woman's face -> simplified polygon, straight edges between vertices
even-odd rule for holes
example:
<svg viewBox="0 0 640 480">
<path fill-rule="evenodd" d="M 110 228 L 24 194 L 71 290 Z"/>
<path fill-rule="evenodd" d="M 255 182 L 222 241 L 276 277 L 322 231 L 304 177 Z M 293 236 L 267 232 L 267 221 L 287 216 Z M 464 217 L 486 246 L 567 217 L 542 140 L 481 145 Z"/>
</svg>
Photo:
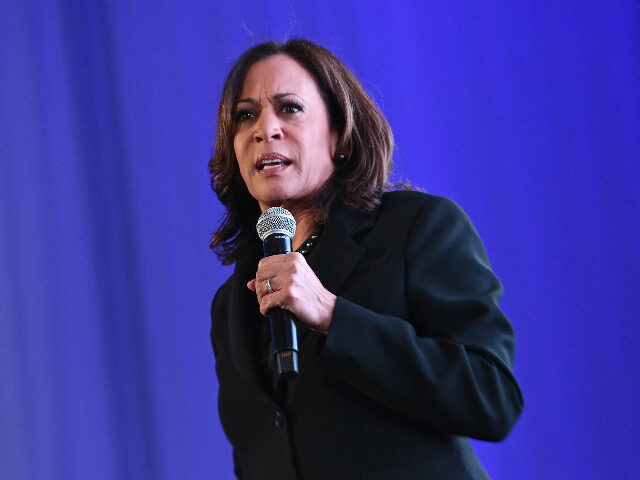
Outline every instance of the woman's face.
<svg viewBox="0 0 640 480">
<path fill-rule="evenodd" d="M 262 210 L 275 206 L 283 206 L 291 211 L 307 207 L 308 203 L 321 188 L 334 170 L 333 159 L 338 134 L 330 127 L 328 111 L 311 74 L 291 57 L 283 54 L 277 54 L 255 63 L 248 71 L 237 103 L 234 109 L 235 125 L 234 148 L 242 177 L 250 193 L 259 203 Z"/>
</svg>

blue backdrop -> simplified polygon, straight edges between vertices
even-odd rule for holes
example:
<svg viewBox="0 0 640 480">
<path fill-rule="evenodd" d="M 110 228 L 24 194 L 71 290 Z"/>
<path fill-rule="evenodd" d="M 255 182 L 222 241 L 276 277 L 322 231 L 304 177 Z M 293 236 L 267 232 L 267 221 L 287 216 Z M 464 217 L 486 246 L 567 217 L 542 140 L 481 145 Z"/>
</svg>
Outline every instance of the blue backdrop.
<svg viewBox="0 0 640 480">
<path fill-rule="evenodd" d="M 525 395 L 525 413 L 503 444 L 473 443 L 494 479 L 636 479 L 640 468 L 640 393 L 638 349 L 640 196 L 640 5 L 637 1 L 443 2 L 366 2 L 347 0 L 320 2 L 218 2 L 94 1 L 25 2 L 2 0 L 0 10 L 0 475 L 4 479 L 230 479 L 231 452 L 217 419 L 214 362 L 208 339 L 210 299 L 231 270 L 220 266 L 206 245 L 223 211 L 209 187 L 207 168 L 222 82 L 234 59 L 246 48 L 265 39 L 305 36 L 330 48 L 355 72 L 387 116 L 396 135 L 396 173 L 431 192 L 451 197 L 467 211 L 479 231 L 505 289 L 503 305 L 517 333 L 516 373 Z"/>
</svg>

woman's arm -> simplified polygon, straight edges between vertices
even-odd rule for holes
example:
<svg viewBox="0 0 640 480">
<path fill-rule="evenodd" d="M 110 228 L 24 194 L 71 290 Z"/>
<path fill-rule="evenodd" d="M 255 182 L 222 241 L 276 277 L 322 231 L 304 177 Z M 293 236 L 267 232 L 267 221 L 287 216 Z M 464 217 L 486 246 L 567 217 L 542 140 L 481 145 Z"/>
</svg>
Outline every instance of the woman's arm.
<svg viewBox="0 0 640 480">
<path fill-rule="evenodd" d="M 514 339 L 511 325 L 498 306 L 502 286 L 490 269 L 484 249 L 466 215 L 451 201 L 439 198 L 435 205 L 424 208 L 414 221 L 405 249 L 405 277 L 409 317 L 408 321 L 394 316 L 378 314 L 343 298 L 338 297 L 321 359 L 325 365 L 367 395 L 390 408 L 427 423 L 445 432 L 496 441 L 503 439 L 512 428 L 523 407 L 522 395 L 511 371 L 514 351 Z"/>
</svg>

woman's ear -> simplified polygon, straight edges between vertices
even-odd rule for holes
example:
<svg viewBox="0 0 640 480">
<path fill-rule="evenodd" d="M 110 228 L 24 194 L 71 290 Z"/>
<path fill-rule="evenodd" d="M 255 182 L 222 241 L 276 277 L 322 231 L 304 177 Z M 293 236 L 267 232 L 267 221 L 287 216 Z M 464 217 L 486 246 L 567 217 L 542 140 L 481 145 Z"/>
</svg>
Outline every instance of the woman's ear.
<svg viewBox="0 0 640 480">
<path fill-rule="evenodd" d="M 347 161 L 348 158 L 346 154 L 339 152 L 337 152 L 334 156 L 334 164 L 339 167 L 343 166 Z"/>
</svg>

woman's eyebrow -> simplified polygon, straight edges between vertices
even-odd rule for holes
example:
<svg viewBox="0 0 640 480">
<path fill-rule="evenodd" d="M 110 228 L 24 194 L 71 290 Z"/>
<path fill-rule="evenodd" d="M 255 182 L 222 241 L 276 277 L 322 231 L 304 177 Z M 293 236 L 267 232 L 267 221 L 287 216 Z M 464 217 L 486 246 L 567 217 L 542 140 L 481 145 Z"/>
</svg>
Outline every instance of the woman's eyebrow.
<svg viewBox="0 0 640 480">
<path fill-rule="evenodd" d="M 298 98 L 302 98 L 300 96 L 294 93 L 288 92 L 284 92 L 286 93 L 281 93 L 275 94 L 271 97 L 274 99 L 281 99 L 285 97 L 292 96 L 294 96 Z M 247 97 L 247 98 L 238 99 L 237 104 L 244 103 L 256 104 L 257 100 L 251 97 Z"/>
<path fill-rule="evenodd" d="M 239 99 L 236 103 L 236 104 L 243 103 L 248 103 L 255 104 L 256 102 L 256 100 L 248 97 L 249 98 Z"/>
<path fill-rule="evenodd" d="M 298 95 L 294 93 L 280 93 L 274 95 L 273 98 L 278 99 L 289 96 L 294 96 L 300 98 L 299 95 Z"/>
</svg>

